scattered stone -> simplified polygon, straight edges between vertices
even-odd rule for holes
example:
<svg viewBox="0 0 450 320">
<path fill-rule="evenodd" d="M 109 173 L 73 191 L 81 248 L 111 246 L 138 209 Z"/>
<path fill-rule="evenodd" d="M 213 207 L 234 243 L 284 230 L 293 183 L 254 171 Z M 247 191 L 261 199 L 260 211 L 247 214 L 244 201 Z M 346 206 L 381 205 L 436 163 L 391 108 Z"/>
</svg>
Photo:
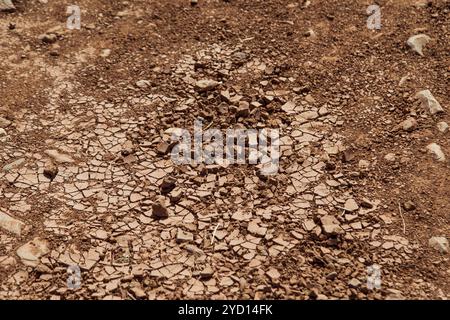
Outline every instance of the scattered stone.
<svg viewBox="0 0 450 320">
<path fill-rule="evenodd" d="M 449 125 L 445 122 L 439 122 L 437 125 L 438 130 L 442 133 L 447 133 L 449 130 Z"/>
<path fill-rule="evenodd" d="M 234 212 L 231 218 L 238 221 L 244 221 L 249 220 L 252 216 L 252 214 L 253 213 L 240 210 L 236 210 L 238 211 Z"/>
<path fill-rule="evenodd" d="M 267 230 L 268 229 L 264 227 L 260 227 L 257 222 L 253 220 L 248 225 L 248 226 L 247 230 L 254 235 L 264 237 L 266 234 Z"/>
<path fill-rule="evenodd" d="M 406 201 L 403 205 L 403 208 L 407 211 L 411 211 L 416 209 L 416 206 L 413 201 L 409 200 L 410 201 Z"/>
<path fill-rule="evenodd" d="M 214 275 L 214 271 L 212 267 L 209 265 L 207 265 L 200 273 L 200 277 L 205 280 L 208 279 L 209 279 Z"/>
<path fill-rule="evenodd" d="M 170 201 L 173 205 L 174 204 L 180 201 L 182 198 L 184 194 L 182 190 L 176 190 L 172 192 L 169 197 L 170 197 Z"/>
<path fill-rule="evenodd" d="M 287 101 L 281 108 L 282 110 L 288 114 L 292 114 L 296 113 L 295 109 L 296 107 L 295 103 L 292 101 Z"/>
<path fill-rule="evenodd" d="M 108 235 L 107 231 L 99 229 L 100 230 L 96 230 L 95 234 L 95 238 L 102 240 L 104 240 L 108 239 Z"/>
<path fill-rule="evenodd" d="M 132 141 L 127 140 L 122 146 L 121 153 L 122 156 L 125 157 L 126 157 L 134 153 L 135 151 L 135 147 Z"/>
<path fill-rule="evenodd" d="M 5 129 L 1 128 L 0 129 L 0 138 L 8 136 L 7 135 L 7 133 Z"/>
<path fill-rule="evenodd" d="M 182 247 L 188 251 L 196 256 L 201 257 L 205 255 L 204 251 L 197 247 L 197 246 L 190 244 L 183 244 Z"/>
<path fill-rule="evenodd" d="M 2 170 L 5 172 L 8 172 L 19 167 L 25 162 L 25 158 L 20 158 L 4 166 Z"/>
<path fill-rule="evenodd" d="M 403 295 L 402 291 L 396 289 L 390 288 L 389 287 L 386 291 L 387 293 L 386 300 L 405 300 L 405 298 Z"/>
<path fill-rule="evenodd" d="M 12 4 L 12 0 L 0 0 L 0 12 L 14 12 L 16 9 L 13 3 Z"/>
<path fill-rule="evenodd" d="M 245 117 L 249 116 L 250 112 L 250 106 L 248 102 L 244 101 L 240 101 L 239 104 L 236 114 L 236 117 Z"/>
<path fill-rule="evenodd" d="M 136 82 L 136 86 L 142 89 L 145 88 L 151 87 L 151 85 L 150 81 L 146 80 L 140 80 Z"/>
<path fill-rule="evenodd" d="M 348 199 L 345 203 L 344 208 L 346 211 L 351 212 L 355 211 L 359 209 L 359 207 L 357 203 L 354 199 Z"/>
<path fill-rule="evenodd" d="M 347 149 L 342 152 L 342 160 L 345 162 L 350 162 L 355 158 L 355 154 L 352 149 Z"/>
<path fill-rule="evenodd" d="M 396 155 L 394 153 L 390 153 L 388 154 L 383 158 L 387 161 L 390 162 L 394 162 L 396 159 Z"/>
<path fill-rule="evenodd" d="M 266 273 L 266 274 L 270 279 L 274 281 L 278 280 L 281 276 L 281 275 L 278 270 L 274 268 L 270 268 Z"/>
<path fill-rule="evenodd" d="M 61 163 L 73 163 L 75 162 L 73 158 L 70 156 L 66 154 L 61 153 L 57 150 L 53 150 L 46 150 L 43 152 L 55 160 L 56 162 Z"/>
<path fill-rule="evenodd" d="M 27 271 L 25 270 L 19 270 L 19 271 L 15 273 L 12 277 L 13 280 L 14 278 L 15 283 L 19 285 L 27 281 L 29 277 L 29 275 Z"/>
<path fill-rule="evenodd" d="M 423 56 L 423 47 L 432 39 L 427 35 L 423 34 L 419 34 L 417 35 L 411 36 L 407 41 L 407 45 L 414 51 L 420 55 Z"/>
<path fill-rule="evenodd" d="M 319 110 L 318 112 L 320 116 L 324 116 L 329 114 L 330 112 L 326 106 L 322 106 Z"/>
<path fill-rule="evenodd" d="M 359 161 L 358 166 L 360 169 L 365 170 L 369 169 L 370 165 L 370 162 L 366 160 L 363 160 L 363 159 Z"/>
<path fill-rule="evenodd" d="M 306 220 L 303 222 L 303 226 L 306 231 L 308 231 L 308 232 L 313 230 L 316 226 L 316 225 L 313 220 Z"/>
<path fill-rule="evenodd" d="M 52 44 L 56 42 L 57 40 L 58 39 L 56 34 L 52 33 L 46 33 L 39 36 L 38 39 L 47 44 Z"/>
<path fill-rule="evenodd" d="M 165 155 L 171 152 L 172 148 L 176 145 L 177 142 L 173 142 L 169 143 L 163 141 L 158 144 L 156 149 L 157 153 L 161 155 Z"/>
<path fill-rule="evenodd" d="M 374 203 L 368 199 L 367 198 L 363 198 L 360 202 L 361 207 L 363 208 L 370 209 L 374 208 Z"/>
<path fill-rule="evenodd" d="M 306 111 L 299 114 L 299 118 L 307 121 L 316 119 L 320 116 L 319 115 L 316 111 Z"/>
<path fill-rule="evenodd" d="M 7 214 L 0 212 L 0 227 L 4 229 L 9 232 L 13 233 L 19 236 L 20 236 L 25 226 L 25 223 L 12 217 Z"/>
<path fill-rule="evenodd" d="M 111 51 L 110 49 L 103 49 L 101 52 L 100 56 L 104 58 L 107 58 L 109 55 L 110 57 Z"/>
<path fill-rule="evenodd" d="M 233 58 L 235 58 L 239 60 L 246 60 L 248 58 L 248 54 L 244 52 L 239 52 L 241 51 L 233 53 Z"/>
<path fill-rule="evenodd" d="M 16 259 L 14 257 L 10 256 L 0 256 L 0 267 L 4 267 L 3 268 L 7 267 L 11 267 L 16 265 L 17 263 Z"/>
<path fill-rule="evenodd" d="M 39 238 L 34 238 L 33 240 L 20 247 L 16 252 L 21 259 L 24 264 L 30 266 L 37 266 L 41 257 L 49 252 L 48 242 Z"/>
<path fill-rule="evenodd" d="M 44 167 L 44 171 L 43 172 L 44 176 L 51 180 L 52 180 L 57 176 L 58 172 L 58 168 L 54 163 L 54 162 L 50 160 L 48 161 L 47 161 Z"/>
<path fill-rule="evenodd" d="M 279 169 L 279 167 L 276 163 L 272 163 L 272 161 L 270 161 L 262 166 L 257 172 L 257 175 L 260 177 L 272 176 L 278 173 Z"/>
<path fill-rule="evenodd" d="M 434 143 L 431 143 L 426 147 L 429 152 L 435 155 L 436 160 L 440 162 L 445 162 L 446 160 L 446 158 L 441 148 L 438 144 Z"/>
<path fill-rule="evenodd" d="M 0 128 L 6 128 L 11 125 L 11 121 L 8 120 L 2 117 L 0 117 Z"/>
<path fill-rule="evenodd" d="M 310 28 L 303 34 L 307 37 L 312 38 L 316 38 L 316 34 L 313 30 L 313 29 Z"/>
<path fill-rule="evenodd" d="M 217 81 L 205 79 L 204 80 L 200 80 L 195 83 L 195 89 L 199 92 L 203 92 L 210 91 L 214 89 L 221 84 Z"/>
<path fill-rule="evenodd" d="M 163 194 L 167 194 L 171 192 L 176 186 L 176 181 L 174 178 L 170 177 L 165 177 L 167 178 L 164 178 L 160 186 L 161 193 Z"/>
<path fill-rule="evenodd" d="M 444 237 L 433 237 L 429 239 L 429 246 L 438 251 L 441 253 L 448 253 L 449 249 L 449 244 L 448 240 Z"/>
<path fill-rule="evenodd" d="M 430 112 L 433 115 L 444 111 L 440 104 L 439 103 L 434 97 L 430 91 L 431 90 L 424 90 L 419 92 L 418 92 L 415 97 L 419 99 L 421 102 L 424 108 L 427 108 Z"/>
<path fill-rule="evenodd" d="M 308 103 L 313 104 L 316 102 L 316 101 L 311 94 L 307 94 L 309 95 L 306 95 L 305 99 Z"/>
<path fill-rule="evenodd" d="M 325 184 L 322 183 L 314 187 L 314 194 L 320 197 L 325 197 L 329 195 L 330 191 Z"/>
<path fill-rule="evenodd" d="M 400 125 L 404 131 L 410 132 L 416 129 L 418 124 L 415 118 L 410 117 L 401 123 Z"/>
<path fill-rule="evenodd" d="M 179 228 L 178 227 L 176 239 L 177 243 L 189 242 L 193 242 L 194 241 L 194 237 L 192 233 L 188 232 L 185 231 Z"/>
<path fill-rule="evenodd" d="M 166 206 L 166 201 L 164 197 L 158 197 L 152 206 L 152 215 L 154 218 L 163 219 L 170 217 L 169 216 L 169 212 Z"/>
<path fill-rule="evenodd" d="M 135 297 L 138 299 L 143 299 L 147 297 L 146 293 L 145 292 L 140 284 L 136 282 L 135 284 L 134 282 L 130 289 Z"/>
<path fill-rule="evenodd" d="M 345 233 L 343 229 L 341 228 L 339 223 L 337 220 L 334 216 L 327 215 L 320 218 L 320 219 L 324 233 L 330 235 L 336 235 Z"/>
<path fill-rule="evenodd" d="M 353 288 L 358 288 L 361 284 L 361 283 L 358 279 L 354 278 L 352 278 L 348 283 L 349 286 Z"/>
</svg>

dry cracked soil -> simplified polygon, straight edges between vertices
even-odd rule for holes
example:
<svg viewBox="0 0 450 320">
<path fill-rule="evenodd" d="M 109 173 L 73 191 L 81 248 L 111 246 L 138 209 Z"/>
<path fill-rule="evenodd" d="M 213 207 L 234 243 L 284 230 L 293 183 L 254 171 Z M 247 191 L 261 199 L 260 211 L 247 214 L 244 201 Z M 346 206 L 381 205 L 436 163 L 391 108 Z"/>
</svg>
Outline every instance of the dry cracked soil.
<svg viewBox="0 0 450 320">
<path fill-rule="evenodd" d="M 122 1 L 96 0 L 0 0 L 0 299 L 447 299 L 450 295 L 449 231 L 450 209 L 450 94 L 450 1 L 430 0 L 306 0 L 144 0 Z M 278 172 L 265 176 L 262 164 L 216 162 L 183 164 L 173 162 L 171 133 L 181 128 L 192 132 L 196 119 L 206 127 L 220 129 L 278 129 L 280 154 Z M 367 7 L 376 3 L 381 13 L 379 28 L 368 28 L 367 20 L 374 17 Z M 67 20 L 76 21 L 69 5 L 79 6 L 81 29 L 68 28 Z"/>
</svg>

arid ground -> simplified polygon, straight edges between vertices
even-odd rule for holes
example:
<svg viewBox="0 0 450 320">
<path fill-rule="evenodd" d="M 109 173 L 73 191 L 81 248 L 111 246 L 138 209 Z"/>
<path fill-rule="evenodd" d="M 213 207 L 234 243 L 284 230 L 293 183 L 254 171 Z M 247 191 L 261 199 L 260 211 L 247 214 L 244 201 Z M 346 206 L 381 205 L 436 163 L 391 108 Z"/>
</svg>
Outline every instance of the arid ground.
<svg viewBox="0 0 450 320">
<path fill-rule="evenodd" d="M 13 9 L 0 0 L 0 299 L 446 299 L 450 297 L 450 269 L 448 241 L 450 234 L 450 75 L 450 1 L 440 0 L 200 0 L 193 6 L 190 0 L 53 0 L 12 0 Z M 261 164 L 196 163 L 179 165 L 171 159 L 171 133 L 178 129 L 193 130 L 194 121 L 200 119 L 205 128 L 277 129 L 280 133 L 280 159 L 278 173 L 264 176 Z M 68 29 L 68 5 L 80 7 L 81 29 Z M 381 28 L 368 29 L 369 5 L 380 6 Z M 421 35 L 415 47 L 406 43 L 414 35 Z"/>
</svg>

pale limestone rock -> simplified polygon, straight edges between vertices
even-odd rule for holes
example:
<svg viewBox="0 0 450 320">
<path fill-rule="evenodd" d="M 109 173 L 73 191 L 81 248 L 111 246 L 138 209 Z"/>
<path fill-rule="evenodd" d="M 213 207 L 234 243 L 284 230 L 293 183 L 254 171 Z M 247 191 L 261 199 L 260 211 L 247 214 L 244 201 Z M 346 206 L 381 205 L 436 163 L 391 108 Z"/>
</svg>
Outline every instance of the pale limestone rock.
<svg viewBox="0 0 450 320">
<path fill-rule="evenodd" d="M 439 113 L 444 111 L 442 107 L 439 103 L 434 97 L 430 91 L 431 90 L 424 90 L 417 93 L 416 96 L 421 102 L 424 107 L 428 109 L 432 115 Z"/>
<path fill-rule="evenodd" d="M 423 48 L 431 39 L 430 37 L 424 34 L 420 34 L 412 36 L 411 36 L 407 41 L 408 46 L 414 51 L 418 53 L 419 55 L 423 56 Z"/>
</svg>

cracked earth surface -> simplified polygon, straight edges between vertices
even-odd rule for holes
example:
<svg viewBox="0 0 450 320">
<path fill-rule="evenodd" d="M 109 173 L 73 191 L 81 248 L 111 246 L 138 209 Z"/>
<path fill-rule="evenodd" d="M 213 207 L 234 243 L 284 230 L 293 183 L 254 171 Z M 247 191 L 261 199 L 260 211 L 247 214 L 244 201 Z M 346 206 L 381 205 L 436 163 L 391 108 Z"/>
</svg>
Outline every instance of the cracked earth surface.
<svg viewBox="0 0 450 320">
<path fill-rule="evenodd" d="M 381 299 L 448 299 L 450 267 L 448 249 L 450 206 L 450 146 L 448 133 L 450 56 L 450 3 L 446 1 L 379 1 L 383 16 L 381 31 L 366 29 L 368 1 L 201 1 L 194 7 L 187 1 L 122 1 L 80 0 L 82 30 L 66 29 L 66 1 L 35 1 L 14 1 L 15 10 L 0 11 L 0 299 L 6 299 Z M 192 130 L 196 119 L 213 128 L 280 129 L 280 160 L 279 174 L 264 177 L 260 165 L 222 164 L 177 165 L 170 158 L 170 137 L 175 128 Z M 431 37 L 421 55 L 406 43 L 411 36 L 424 33 Z M 368 267 L 380 266 L 381 288 L 367 288 Z M 77 265 L 81 271 L 80 288 L 68 288 L 68 269 Z M 207 90 L 198 90 L 200 80 L 213 80 L 215 85 Z M 429 89 L 431 95 L 416 93 Z"/>
</svg>

